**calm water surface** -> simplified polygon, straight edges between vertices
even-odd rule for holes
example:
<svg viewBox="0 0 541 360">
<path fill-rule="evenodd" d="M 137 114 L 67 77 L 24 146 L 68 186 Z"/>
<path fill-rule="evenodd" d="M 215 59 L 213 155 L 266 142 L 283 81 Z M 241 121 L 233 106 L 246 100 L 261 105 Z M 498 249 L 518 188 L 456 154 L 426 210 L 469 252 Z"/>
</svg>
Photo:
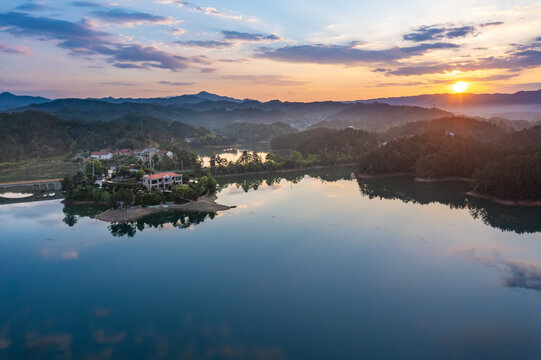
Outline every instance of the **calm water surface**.
<svg viewBox="0 0 541 360">
<path fill-rule="evenodd" d="M 421 184 L 405 179 L 351 180 L 347 172 L 325 172 L 308 176 L 293 174 L 284 178 L 253 178 L 223 183 L 218 201 L 238 208 L 213 216 L 202 214 L 170 214 L 127 225 L 112 225 L 90 219 L 99 209 L 63 206 L 58 200 L 0 206 L 0 359 L 348 359 L 373 358 L 466 359 L 529 359 L 541 357 L 541 208 L 510 208 L 464 197 L 465 184 Z"/>
</svg>

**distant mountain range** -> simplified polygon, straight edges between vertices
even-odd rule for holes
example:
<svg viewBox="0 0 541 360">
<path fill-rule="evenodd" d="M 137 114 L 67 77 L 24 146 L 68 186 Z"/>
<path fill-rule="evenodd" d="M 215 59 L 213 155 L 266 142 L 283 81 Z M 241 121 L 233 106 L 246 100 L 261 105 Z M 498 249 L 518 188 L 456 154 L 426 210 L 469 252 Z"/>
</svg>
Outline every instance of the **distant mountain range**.
<svg viewBox="0 0 541 360">
<path fill-rule="evenodd" d="M 242 100 L 203 92 L 172 97 L 148 98 L 140 98 L 62 99 L 52 100 L 40 97 L 18 96 L 8 93 L 0 93 L 0 111 L 18 112 L 28 110 L 43 111 L 65 119 L 74 119 L 86 121 L 112 121 L 130 114 L 138 114 L 213 128 L 223 127 L 229 124 L 242 122 L 258 124 L 266 124 L 282 122 L 300 129 L 311 127 L 325 127 L 338 128 L 353 127 L 373 131 L 381 131 L 405 122 L 434 119 L 455 114 L 490 117 L 495 115 L 511 119 L 537 121 L 541 119 L 541 90 L 536 91 L 524 91 L 511 94 L 443 94 L 361 100 L 352 102 L 284 102 L 276 100 L 265 102 L 248 99 Z"/>
<path fill-rule="evenodd" d="M 510 94 L 441 94 L 401 97 L 381 98 L 356 101 L 362 103 L 381 102 L 393 105 L 400 105 L 430 107 L 435 107 L 460 114 L 466 114 L 472 116 L 501 116 L 506 117 L 512 120 L 541 120 L 541 90 L 535 91 L 522 91 Z"/>
<path fill-rule="evenodd" d="M 41 97 L 27 96 L 19 96 L 12 94 L 8 92 L 4 92 L 0 94 L 0 111 L 3 111 L 20 107 L 23 107 L 32 104 L 39 104 L 49 102 L 52 100 L 45 98 Z"/>
</svg>

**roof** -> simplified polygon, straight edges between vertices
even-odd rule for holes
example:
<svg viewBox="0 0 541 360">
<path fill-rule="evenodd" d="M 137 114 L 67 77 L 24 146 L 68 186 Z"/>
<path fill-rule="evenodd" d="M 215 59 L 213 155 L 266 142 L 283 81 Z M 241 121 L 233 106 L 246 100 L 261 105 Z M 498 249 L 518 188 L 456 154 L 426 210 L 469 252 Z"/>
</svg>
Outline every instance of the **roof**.
<svg viewBox="0 0 541 360">
<path fill-rule="evenodd" d="M 96 156 L 103 155 L 107 155 L 111 154 L 111 152 L 105 151 L 101 151 L 97 152 L 92 152 L 91 155 L 98 155 Z"/>
<path fill-rule="evenodd" d="M 163 173 L 156 174 L 150 175 L 145 177 L 152 180 L 156 179 L 160 179 L 166 176 L 173 177 L 180 176 L 182 175 L 172 172 L 167 172 Z"/>
</svg>

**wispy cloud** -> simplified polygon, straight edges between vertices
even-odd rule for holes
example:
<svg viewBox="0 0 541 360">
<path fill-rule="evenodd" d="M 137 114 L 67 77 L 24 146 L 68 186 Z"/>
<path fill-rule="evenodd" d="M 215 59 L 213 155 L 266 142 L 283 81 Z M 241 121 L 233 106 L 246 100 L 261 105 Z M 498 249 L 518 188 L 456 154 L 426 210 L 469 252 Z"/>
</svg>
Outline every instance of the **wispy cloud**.
<svg viewBox="0 0 541 360">
<path fill-rule="evenodd" d="M 235 15 L 227 12 L 221 11 L 213 7 L 210 7 L 200 6 L 193 9 L 194 11 L 204 13 L 204 14 L 209 15 L 237 20 L 241 20 L 244 18 L 240 15 Z"/>
<path fill-rule="evenodd" d="M 118 81 L 112 81 L 110 82 L 104 82 L 100 83 L 103 85 L 112 86 L 135 86 L 138 84 L 128 82 Z"/>
<path fill-rule="evenodd" d="M 186 47 L 191 47 L 212 48 L 227 48 L 233 46 L 233 43 L 228 41 L 220 40 L 187 40 L 185 41 L 175 41 L 175 43 Z"/>
<path fill-rule="evenodd" d="M 149 14 L 150 13 L 138 12 L 133 12 L 115 8 L 115 9 L 102 10 L 93 12 L 92 15 L 97 18 L 102 20 L 113 24 L 126 25 L 131 25 L 143 23 L 157 23 L 162 24 L 175 23 L 179 21 L 171 18 Z"/>
<path fill-rule="evenodd" d="M 297 63 L 337 64 L 352 65 L 392 62 L 397 60 L 406 59 L 414 56 L 421 55 L 433 50 L 458 48 L 458 45 L 450 43 L 429 43 L 408 47 L 396 47 L 380 50 L 359 49 L 356 42 L 346 45 L 327 45 L 323 44 L 303 45 L 288 46 L 275 49 L 267 48 L 261 48 L 255 56 L 261 58 L 267 58 L 272 60 Z"/>
<path fill-rule="evenodd" d="M 273 86 L 294 86 L 303 85 L 309 83 L 306 81 L 296 80 L 288 76 L 278 75 L 226 75 L 222 79 L 239 81 L 248 82 L 256 84 L 261 84 Z"/>
<path fill-rule="evenodd" d="M 0 43 L 0 52 L 2 52 L 12 54 L 29 55 L 32 53 L 30 49 L 26 47 L 11 47 L 7 45 Z"/>
<path fill-rule="evenodd" d="M 159 81 L 159 84 L 174 86 L 186 86 L 193 85 L 196 83 L 190 82 L 179 82 L 163 81 Z"/>
<path fill-rule="evenodd" d="M 169 27 L 168 32 L 176 36 L 182 35 L 186 33 L 186 30 L 182 28 L 178 28 L 179 27 L 175 28 L 170 28 Z"/>
<path fill-rule="evenodd" d="M 268 40 L 273 41 L 277 41 L 281 40 L 280 36 L 274 34 L 266 35 L 254 33 L 239 32 L 235 31 L 223 30 L 224 39 L 229 40 L 252 41 L 256 42 Z"/>
<path fill-rule="evenodd" d="M 17 10 L 28 11 L 45 11 L 53 9 L 46 5 L 36 3 L 32 3 L 30 2 L 28 3 L 22 4 L 16 7 Z"/>
<path fill-rule="evenodd" d="M 476 30 L 474 26 L 450 26 L 432 25 L 430 26 L 422 26 L 416 29 L 412 32 L 403 35 L 403 39 L 407 41 L 421 42 L 430 41 L 437 41 L 447 39 L 453 39 L 463 37 L 474 34 Z"/>
<path fill-rule="evenodd" d="M 84 21 L 74 22 L 45 17 L 35 17 L 24 13 L 11 12 L 7 13 L 0 13 L 0 29 L 16 36 L 28 36 L 42 40 L 46 39 L 55 40 L 58 47 L 70 50 L 72 55 L 82 55 L 86 56 L 101 55 L 118 68 L 159 68 L 173 70 L 178 70 L 190 67 L 195 63 L 209 63 L 209 60 L 203 57 L 185 57 L 162 50 L 154 46 L 148 46 L 135 43 L 126 43 L 112 40 L 110 34 L 102 31 L 95 30 Z"/>
<path fill-rule="evenodd" d="M 181 7 L 188 5 L 188 2 L 183 1 L 179 0 L 156 0 L 157 3 L 168 4 L 175 4 Z"/>
<path fill-rule="evenodd" d="M 89 1 L 75 1 L 71 2 L 71 5 L 75 7 L 100 7 L 104 6 L 100 3 Z"/>
<path fill-rule="evenodd" d="M 541 66 L 541 51 L 537 50 L 535 44 L 528 45 L 517 45 L 515 50 L 511 50 L 501 57 L 492 57 L 466 58 L 462 61 L 438 62 L 433 62 L 404 66 L 387 71 L 387 74 L 403 76 L 416 75 L 424 75 L 442 73 L 449 73 L 455 71 L 459 71 L 463 72 L 481 70 L 492 70 L 497 69 L 501 70 L 518 71 Z"/>
</svg>

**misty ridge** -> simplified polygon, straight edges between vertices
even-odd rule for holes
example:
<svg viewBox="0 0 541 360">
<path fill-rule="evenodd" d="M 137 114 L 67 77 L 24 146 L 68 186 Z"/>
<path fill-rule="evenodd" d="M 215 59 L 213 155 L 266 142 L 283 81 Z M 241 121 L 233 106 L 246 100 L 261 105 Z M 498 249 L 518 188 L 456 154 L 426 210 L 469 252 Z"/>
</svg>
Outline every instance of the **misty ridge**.
<svg viewBox="0 0 541 360">
<path fill-rule="evenodd" d="M 480 116 L 503 122 L 507 120 L 516 120 L 520 121 L 505 124 L 514 128 L 522 128 L 532 125 L 541 120 L 541 90 L 536 91 L 524 91 L 511 94 L 441 94 L 342 102 L 332 101 L 308 102 L 284 102 L 277 100 L 265 102 L 248 99 L 237 99 L 201 92 L 197 94 L 158 98 L 144 98 L 60 99 L 52 100 L 40 97 L 18 96 L 8 93 L 0 93 L 0 110 L 10 112 L 22 112 L 28 110 L 34 110 L 48 113 L 67 120 L 96 121 L 112 121 L 133 113 L 150 116 L 158 119 L 176 121 L 211 128 L 219 128 L 234 123 L 272 124 L 278 122 L 284 123 L 300 130 L 317 127 L 326 127 L 339 129 L 350 127 L 372 131 L 381 131 L 403 123 L 434 119 L 452 115 Z"/>
</svg>

